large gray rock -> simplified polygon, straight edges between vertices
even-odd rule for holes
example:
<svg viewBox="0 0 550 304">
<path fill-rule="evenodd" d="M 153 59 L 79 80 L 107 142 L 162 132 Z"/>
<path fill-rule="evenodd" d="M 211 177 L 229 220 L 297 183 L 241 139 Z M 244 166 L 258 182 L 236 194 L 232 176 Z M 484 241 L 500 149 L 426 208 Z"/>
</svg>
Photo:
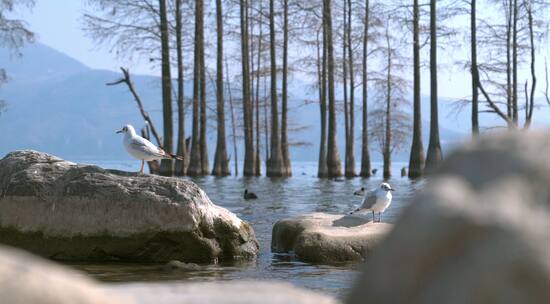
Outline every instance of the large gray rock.
<svg viewBox="0 0 550 304">
<path fill-rule="evenodd" d="M 47 261 L 40 259 L 20 250 L 0 246 L 0 302 L 14 304 L 72 304 L 76 303 L 85 304 L 126 304 L 135 302 L 128 296 L 124 296 L 119 293 L 108 290 L 80 274 Z"/>
<path fill-rule="evenodd" d="M 139 304 L 201 304 L 205 303 L 236 304 L 254 304 L 258 303 L 267 304 L 335 304 L 339 303 L 335 299 L 315 292 L 297 288 L 285 283 L 249 281 L 233 281 L 231 282 L 182 283 L 134 283 L 115 286 L 110 286 L 109 289 L 113 292 L 120 295 L 129 297 Z"/>
<path fill-rule="evenodd" d="M 374 223 L 361 216 L 351 215 L 340 215 L 320 213 L 315 213 L 277 221 L 273 227 L 271 248 L 273 252 L 279 253 L 294 252 L 299 259 L 309 262 L 320 263 L 333 263 L 351 261 L 360 261 L 366 258 L 372 250 L 386 235 L 391 229 L 392 225 L 385 223 Z"/>
<path fill-rule="evenodd" d="M 252 259 L 258 254 L 258 245 L 252 227 L 227 210 L 213 204 L 203 191 L 193 183 L 176 178 L 153 176 L 145 176 L 87 165 L 78 165 L 47 154 L 28 150 L 10 153 L 0 161 L 0 242 L 29 250 L 40 255 L 59 260 L 104 261 L 112 260 L 162 262 L 177 260 L 188 262 L 213 262 L 219 259 Z"/>
<path fill-rule="evenodd" d="M 349 303 L 390 303 L 548 303 L 550 296 L 550 208 L 550 135 L 546 133 L 520 133 L 481 138 L 478 142 L 466 145 L 448 157 L 426 185 L 425 189 L 417 195 L 387 238 L 375 250 L 364 266 L 364 271 L 348 299 Z"/>
</svg>

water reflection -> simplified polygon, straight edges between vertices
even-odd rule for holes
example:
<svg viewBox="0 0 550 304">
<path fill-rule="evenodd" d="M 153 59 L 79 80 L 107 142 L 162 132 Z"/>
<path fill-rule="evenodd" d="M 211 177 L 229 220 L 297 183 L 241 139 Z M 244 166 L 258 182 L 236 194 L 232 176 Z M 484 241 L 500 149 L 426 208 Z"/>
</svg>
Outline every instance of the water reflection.
<svg viewBox="0 0 550 304">
<path fill-rule="evenodd" d="M 228 209 L 252 224 L 260 245 L 260 255 L 256 261 L 204 266 L 198 271 L 165 271 L 161 265 L 135 264 L 104 264 L 100 265 L 78 264 L 72 266 L 87 272 L 101 281 L 112 282 L 175 280 L 188 282 L 197 281 L 250 279 L 255 280 L 282 280 L 295 285 L 328 293 L 341 298 L 346 294 L 358 272 L 359 265 L 354 263 L 337 265 L 313 265 L 297 261 L 293 255 L 272 254 L 270 248 L 272 227 L 276 220 L 311 212 L 346 213 L 356 208 L 363 198 L 352 194 L 363 186 L 368 189 L 377 188 L 382 181 L 380 173 L 369 179 L 344 179 L 337 181 L 316 178 L 317 163 L 299 163 L 294 166 L 295 176 L 289 179 L 272 179 L 264 177 L 249 178 L 239 177 L 216 178 L 210 176 L 191 179 L 204 189 L 213 202 Z M 415 189 L 422 186 L 422 182 L 411 182 L 406 178 L 400 178 L 400 169 L 407 164 L 395 163 L 393 169 L 394 178 L 390 180 L 391 185 L 396 189 L 391 207 L 383 215 L 383 222 L 394 222 L 402 211 Z M 101 166 L 127 170 L 127 164 L 94 162 Z M 259 198 L 255 200 L 244 200 L 243 193 L 246 188 L 257 194 Z M 382 164 L 373 164 L 380 169 Z"/>
</svg>

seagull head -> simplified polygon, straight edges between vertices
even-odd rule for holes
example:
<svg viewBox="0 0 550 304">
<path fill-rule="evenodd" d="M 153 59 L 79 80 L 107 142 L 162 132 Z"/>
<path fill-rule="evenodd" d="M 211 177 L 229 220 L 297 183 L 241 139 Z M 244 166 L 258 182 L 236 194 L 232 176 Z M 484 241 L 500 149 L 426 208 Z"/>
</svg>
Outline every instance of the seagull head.
<svg viewBox="0 0 550 304">
<path fill-rule="evenodd" d="M 131 134 L 135 134 L 135 130 L 132 125 L 128 124 L 121 129 L 116 132 L 117 133 L 122 133 L 127 134 L 125 133 Z"/>
<path fill-rule="evenodd" d="M 385 183 L 381 183 L 380 188 L 381 189 L 387 192 L 388 191 L 394 191 L 396 190 L 392 188 L 389 184 L 384 182 Z"/>
</svg>

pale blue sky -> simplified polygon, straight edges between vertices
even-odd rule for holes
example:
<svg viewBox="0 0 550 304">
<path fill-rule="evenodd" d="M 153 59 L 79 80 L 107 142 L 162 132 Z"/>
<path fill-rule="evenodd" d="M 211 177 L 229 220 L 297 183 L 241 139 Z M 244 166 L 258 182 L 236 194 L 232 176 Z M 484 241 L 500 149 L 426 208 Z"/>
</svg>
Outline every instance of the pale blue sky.
<svg viewBox="0 0 550 304">
<path fill-rule="evenodd" d="M 38 0 L 32 11 L 22 10 L 17 15 L 29 23 L 31 29 L 38 34 L 38 41 L 56 49 L 80 61 L 91 68 L 112 70 L 117 71 L 119 66 L 129 66 L 134 73 L 147 74 L 158 74 L 158 71 L 152 70 L 146 63 L 134 62 L 122 62 L 113 55 L 109 53 L 106 47 L 98 48 L 91 39 L 87 38 L 81 28 L 80 18 L 85 7 L 85 0 Z M 461 98 L 471 94 L 470 73 L 458 67 L 448 68 L 441 66 L 438 79 L 439 83 L 439 94 L 446 97 Z M 439 63 L 452 62 L 466 56 L 468 49 L 461 51 L 439 52 Z M 537 73 L 540 80 L 537 92 L 538 96 L 543 85 L 544 77 L 544 59 L 539 56 Z M 429 75 L 427 71 L 423 71 L 422 80 L 422 90 L 425 95 L 429 95 Z M 545 47 L 541 54 L 548 53 Z"/>
</svg>

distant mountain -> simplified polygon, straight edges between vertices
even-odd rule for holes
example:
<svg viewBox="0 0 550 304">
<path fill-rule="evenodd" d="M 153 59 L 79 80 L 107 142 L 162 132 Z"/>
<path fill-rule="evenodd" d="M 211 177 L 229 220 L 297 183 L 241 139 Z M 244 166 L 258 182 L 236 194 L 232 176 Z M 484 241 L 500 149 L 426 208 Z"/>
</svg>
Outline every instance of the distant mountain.
<svg viewBox="0 0 550 304">
<path fill-rule="evenodd" d="M 27 148 L 49 152 L 70 159 L 129 159 L 121 144 L 121 137 L 114 132 L 126 123 L 131 123 L 138 127 L 143 127 L 143 121 L 131 96 L 124 85 L 106 87 L 105 83 L 121 78 L 120 74 L 112 71 L 92 69 L 68 56 L 42 44 L 33 44 L 22 50 L 23 56 L 19 58 L 11 56 L 5 51 L 0 52 L 0 67 L 5 67 L 10 77 L 10 81 L 0 88 L 0 99 L 8 101 L 8 111 L 0 115 L 0 157 L 10 151 Z M 291 133 L 291 141 L 312 144 L 291 148 L 292 159 L 316 161 L 318 152 L 319 124 L 319 108 L 317 104 L 302 105 L 304 100 L 316 100 L 316 92 L 309 88 L 308 84 L 298 79 L 291 79 L 290 92 L 291 109 L 289 118 L 293 126 L 307 127 L 299 132 Z M 160 82 L 159 78 L 151 76 L 131 75 L 146 108 L 152 116 L 158 127 L 162 130 Z M 440 129 L 442 142 L 445 150 L 469 132 L 469 122 L 465 124 L 468 113 L 459 114 L 454 122 L 448 116 L 452 111 L 452 107 L 441 101 L 440 116 L 441 124 Z M 215 148 L 215 123 L 209 126 L 209 150 L 213 155 Z M 343 120 L 338 129 L 340 151 L 343 160 L 344 147 L 343 140 Z M 429 119 L 428 99 L 423 98 L 423 118 L 425 122 Z M 408 160 L 408 150 L 396 154 L 393 160 Z M 427 148 L 429 127 L 424 121 L 424 144 Z M 356 134 L 360 138 L 360 110 L 358 108 Z M 229 115 L 226 115 L 228 137 L 231 131 Z M 360 162 L 360 141 L 357 140 L 357 161 Z M 186 94 L 193 94 L 189 81 L 186 85 Z M 372 151 L 373 159 L 380 159 L 379 153 Z M 211 100 L 214 109 L 214 96 Z M 238 100 L 235 105 L 240 109 Z M 231 145 L 230 137 L 227 144 Z M 187 130 L 190 135 L 189 124 Z M 240 154 L 243 149 L 239 147 Z"/>
</svg>

